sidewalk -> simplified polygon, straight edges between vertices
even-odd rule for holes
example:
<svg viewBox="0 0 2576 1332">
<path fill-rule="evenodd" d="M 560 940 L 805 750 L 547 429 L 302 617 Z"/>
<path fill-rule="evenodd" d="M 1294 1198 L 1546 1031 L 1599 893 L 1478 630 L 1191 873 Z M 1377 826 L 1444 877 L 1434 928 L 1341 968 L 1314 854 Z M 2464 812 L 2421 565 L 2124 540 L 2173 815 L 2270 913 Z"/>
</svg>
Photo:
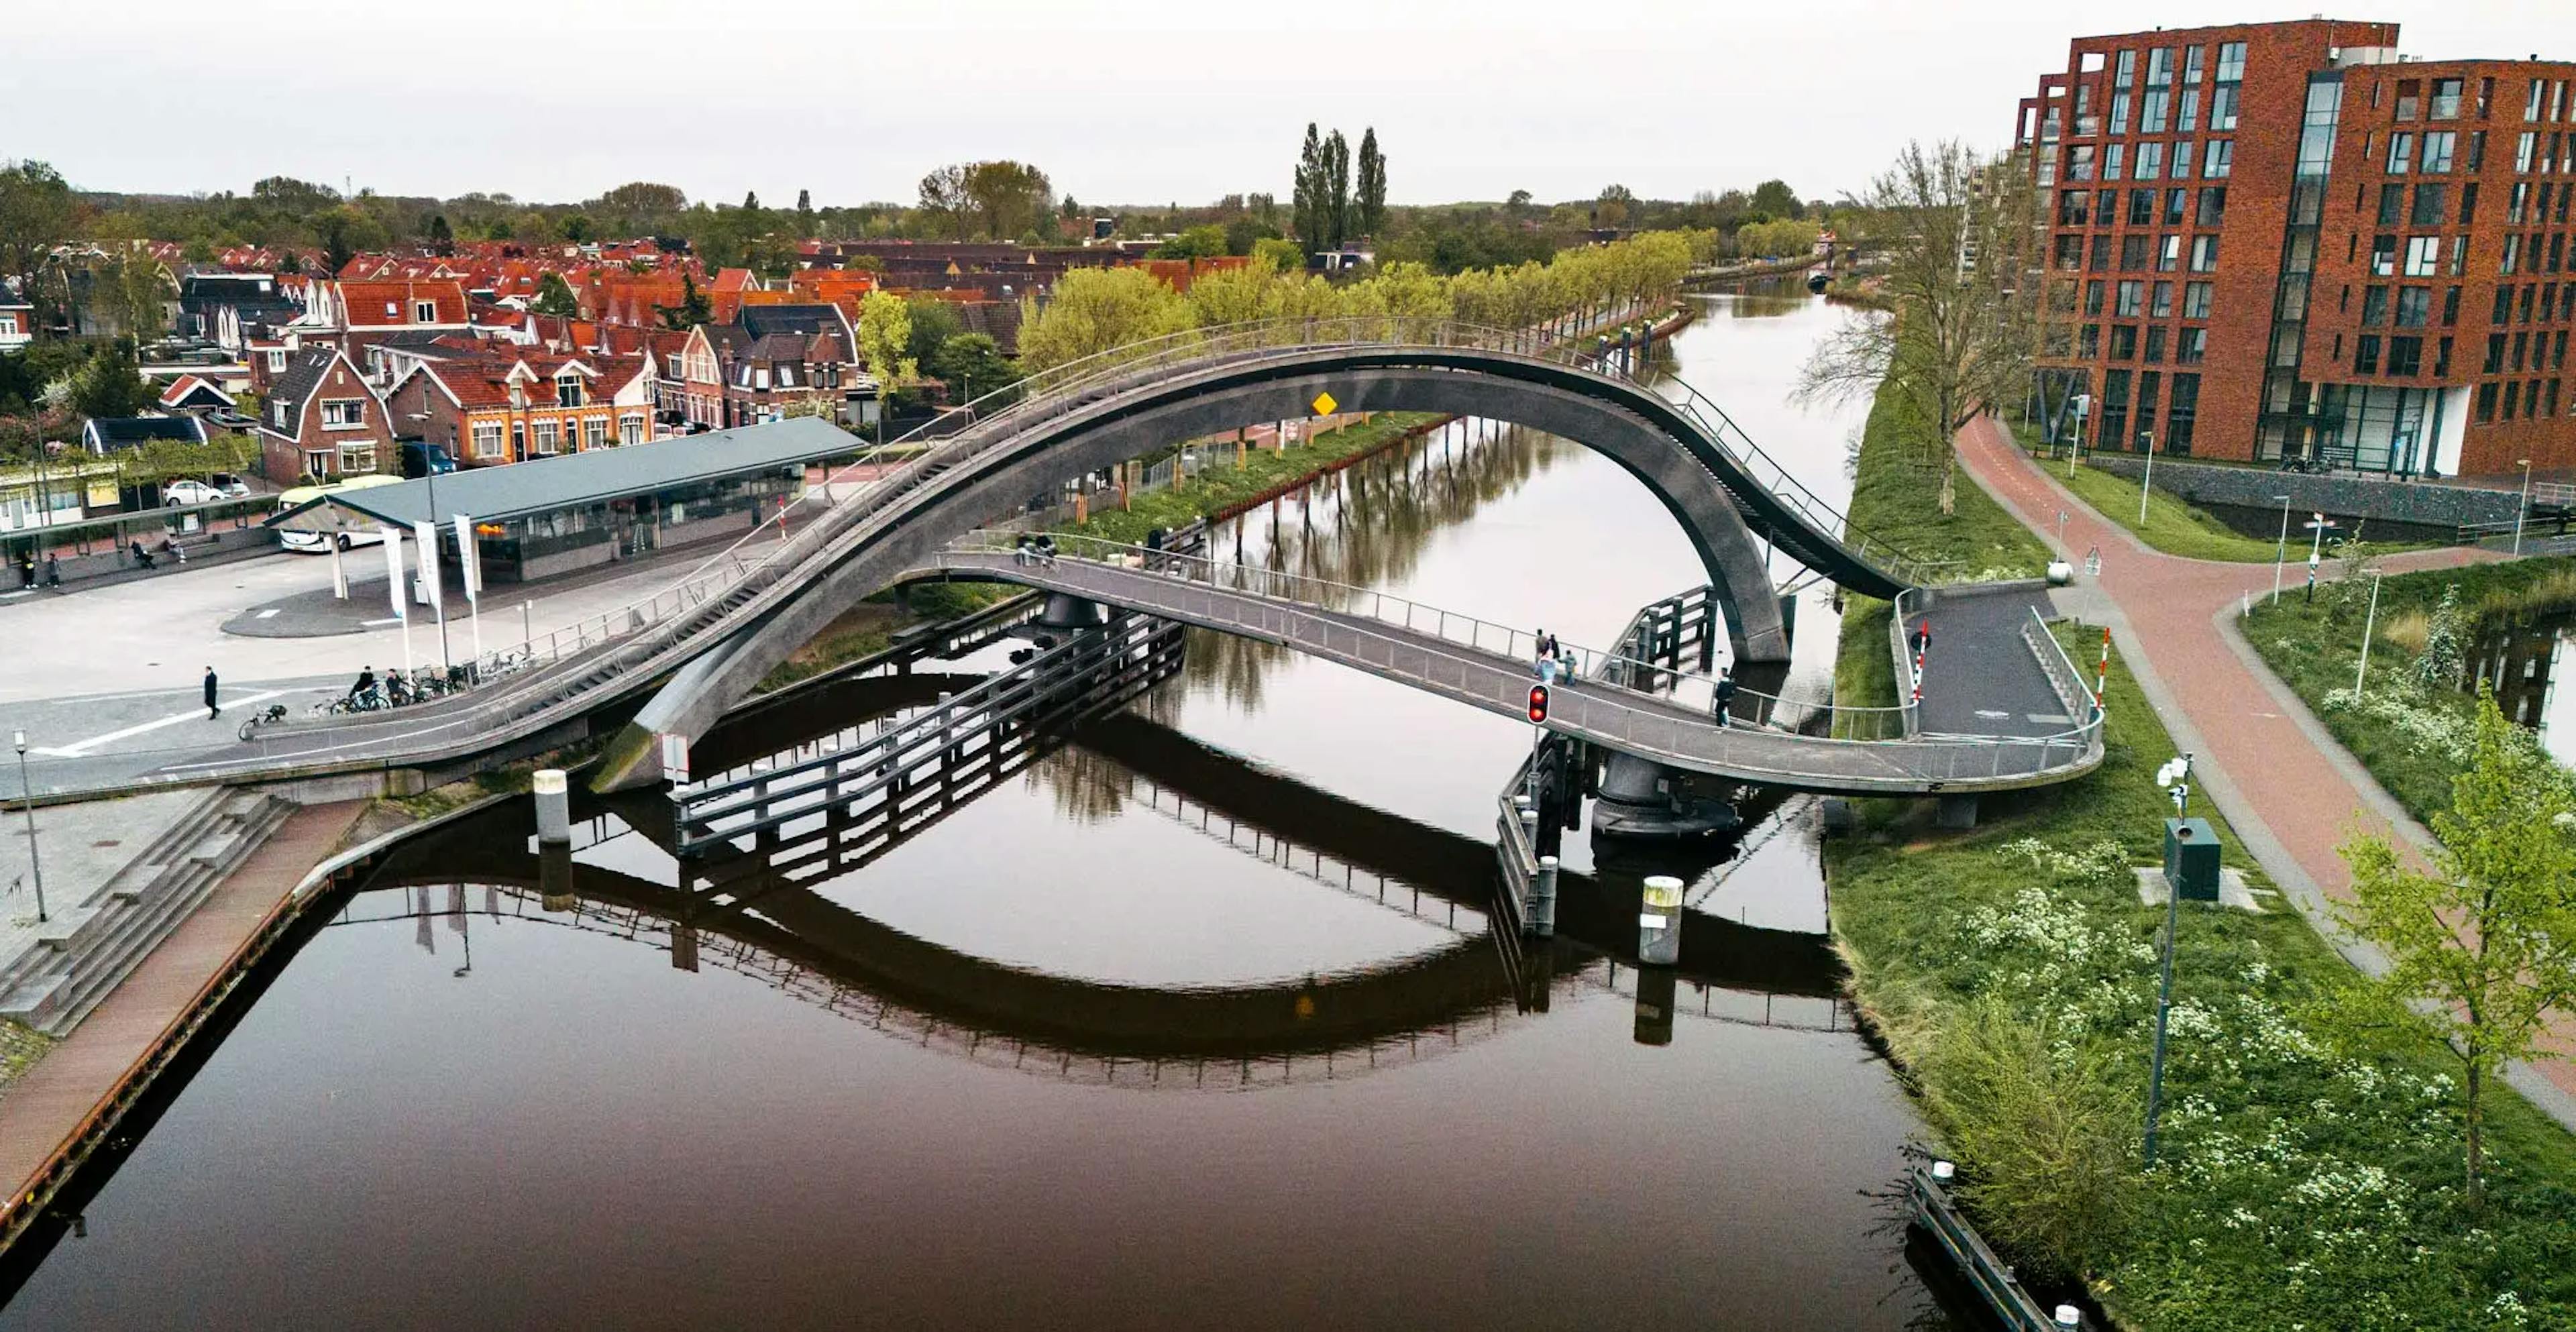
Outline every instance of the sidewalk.
<svg viewBox="0 0 2576 1332">
<path fill-rule="evenodd" d="M 2324 928 L 2326 898 L 2348 894 L 2350 875 L 2336 849 L 2356 824 L 2398 834 L 2419 846 L 2431 845 L 2430 833 L 2406 814 L 2258 660 L 2236 627 L 2241 596 L 2270 592 L 2272 568 L 2186 559 L 2154 552 L 2063 489 L 2014 444 L 1999 420 L 1981 417 L 1962 430 L 1956 441 L 1960 460 L 1972 475 L 2044 540 L 2053 537 L 2057 511 L 2067 512 L 2066 545 L 2072 552 L 2098 546 L 2103 556 L 2101 574 L 2067 600 L 2109 623 L 2122 650 L 2178 744 L 2194 754 L 2195 771 L 2267 873 Z M 2576 1023 L 2557 1032 L 2556 1057 L 2512 1079 L 2519 1088 L 2576 1128 L 2576 1049 Z M 2494 557 L 2492 553 L 2452 548 L 2414 552 L 2381 561 L 2391 572 L 2458 565 Z M 2293 570 L 2284 596 L 2305 579 Z"/>
</svg>

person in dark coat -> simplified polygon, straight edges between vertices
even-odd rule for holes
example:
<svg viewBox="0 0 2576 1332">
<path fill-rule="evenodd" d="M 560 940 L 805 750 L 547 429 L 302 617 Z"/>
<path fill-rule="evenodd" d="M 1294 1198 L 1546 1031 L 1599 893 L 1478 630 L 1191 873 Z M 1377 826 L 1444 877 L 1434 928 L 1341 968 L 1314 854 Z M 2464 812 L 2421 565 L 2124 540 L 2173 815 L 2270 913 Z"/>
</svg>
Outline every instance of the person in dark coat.
<svg viewBox="0 0 2576 1332">
<path fill-rule="evenodd" d="M 217 701 L 218 685 L 218 678 L 214 668 L 207 666 L 203 680 L 203 695 L 205 704 L 209 710 L 209 720 L 220 717 L 220 708 Z"/>
<path fill-rule="evenodd" d="M 1723 670 L 1714 687 L 1713 715 L 1720 726 L 1731 726 L 1731 703 L 1740 689 L 1729 670 Z"/>
</svg>

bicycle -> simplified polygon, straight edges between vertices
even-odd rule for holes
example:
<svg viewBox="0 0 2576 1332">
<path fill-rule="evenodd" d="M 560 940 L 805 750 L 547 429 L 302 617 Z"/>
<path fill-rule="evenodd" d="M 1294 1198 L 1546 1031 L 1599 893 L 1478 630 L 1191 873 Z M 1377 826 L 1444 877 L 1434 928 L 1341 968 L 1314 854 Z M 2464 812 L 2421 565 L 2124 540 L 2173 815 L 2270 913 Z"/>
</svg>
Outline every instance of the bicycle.
<svg viewBox="0 0 2576 1332">
<path fill-rule="evenodd" d="M 252 740 L 256 732 L 263 727 L 281 722 L 286 718 L 288 710 L 283 704 L 273 704 L 254 713 L 241 723 L 237 731 L 239 739 L 245 742 Z"/>
</svg>

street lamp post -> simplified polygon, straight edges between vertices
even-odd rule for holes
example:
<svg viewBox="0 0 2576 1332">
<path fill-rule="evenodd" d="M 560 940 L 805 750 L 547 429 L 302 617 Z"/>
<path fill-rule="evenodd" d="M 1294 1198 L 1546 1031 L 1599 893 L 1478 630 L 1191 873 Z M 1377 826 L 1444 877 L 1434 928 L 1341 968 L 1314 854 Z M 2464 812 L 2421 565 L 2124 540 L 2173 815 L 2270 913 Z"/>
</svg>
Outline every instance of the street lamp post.
<svg viewBox="0 0 2576 1332">
<path fill-rule="evenodd" d="M 2142 481 L 2139 514 L 2139 523 L 2142 530 L 2147 521 L 2149 493 L 2151 489 L 2155 439 L 2152 431 L 2140 431 L 2140 437 L 2146 458 Z"/>
<path fill-rule="evenodd" d="M 2159 995 L 2153 1044 L 2143 1152 L 2145 1165 L 2152 1167 L 2156 1160 L 2161 1103 L 2161 1084 L 2165 1061 L 2180 891 L 2179 885 L 2167 877 L 2168 912 L 2164 930 Z M 2186 812 L 2190 789 L 2191 754 L 2185 753 L 2170 760 L 2156 773 L 2156 779 L 2172 799 L 2178 819 Z"/>
<path fill-rule="evenodd" d="M 2337 525 L 2328 521 L 2322 513 L 2316 513 L 2307 525 L 2314 534 L 2311 554 L 2307 563 L 2307 581 L 2304 596 L 2305 601 L 2312 603 L 2321 563 L 2323 532 Z"/>
<path fill-rule="evenodd" d="M 2512 552 L 2517 558 L 2522 552 L 2522 542 L 2525 518 L 2527 513 L 2531 481 L 2531 459 L 2525 458 L 2517 461 L 2522 473 L 2522 488 L 2516 516 Z"/>
<path fill-rule="evenodd" d="M 2372 569 L 2373 585 L 2356 674 L 2355 693 L 2356 704 L 2360 701 L 2375 622 L 2375 611 L 2380 589 L 2381 571 Z"/>
<path fill-rule="evenodd" d="M 2286 534 L 2289 523 L 2291 495 L 2277 495 L 2272 497 L 2283 505 L 2279 540 L 2276 546 L 2276 558 L 2275 579 L 2271 597 L 2271 602 L 2277 606 L 2282 578 L 2282 571 L 2286 553 Z"/>
<path fill-rule="evenodd" d="M 49 919 L 44 899 L 40 856 L 33 813 L 33 791 L 27 772 L 26 759 L 27 747 L 25 731 L 17 730 L 13 732 L 12 744 L 16 752 L 21 775 L 22 805 L 25 818 L 38 912 L 38 923 L 46 923 Z"/>
<path fill-rule="evenodd" d="M 2075 415 L 2075 426 L 2070 440 L 2068 478 L 2072 479 L 2082 452 L 2085 430 L 2089 414 L 2090 394 L 2077 394 L 2070 403 Z"/>
</svg>

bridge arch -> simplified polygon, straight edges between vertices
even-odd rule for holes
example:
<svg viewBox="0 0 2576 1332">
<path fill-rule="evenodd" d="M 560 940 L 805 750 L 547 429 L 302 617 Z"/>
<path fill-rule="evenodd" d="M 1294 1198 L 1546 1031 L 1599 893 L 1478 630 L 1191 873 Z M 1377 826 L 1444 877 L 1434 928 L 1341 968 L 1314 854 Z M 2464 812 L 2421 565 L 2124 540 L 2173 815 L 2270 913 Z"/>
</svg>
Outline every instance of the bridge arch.
<svg viewBox="0 0 2576 1332">
<path fill-rule="evenodd" d="M 1800 561 L 1857 590 L 1890 597 L 1904 584 L 1845 547 L 1800 507 L 1773 494 L 1701 420 L 1638 383 L 1532 356 L 1484 348 L 1337 344 L 1222 358 L 1109 390 L 956 458 L 928 457 L 937 472 L 857 522 L 798 593 L 685 665 L 642 711 L 615 748 L 624 761 L 608 783 L 621 786 L 651 779 L 650 732 L 704 733 L 722 711 L 832 620 L 957 538 L 1039 494 L 1157 447 L 1260 423 L 1309 416 L 1316 394 L 1329 392 L 1342 411 L 1422 411 L 1492 418 L 1557 434 L 1609 457 L 1640 480 L 1682 524 L 1725 607 L 1735 659 L 1750 666 L 1786 664 L 1789 637 L 1755 531 Z"/>
</svg>

